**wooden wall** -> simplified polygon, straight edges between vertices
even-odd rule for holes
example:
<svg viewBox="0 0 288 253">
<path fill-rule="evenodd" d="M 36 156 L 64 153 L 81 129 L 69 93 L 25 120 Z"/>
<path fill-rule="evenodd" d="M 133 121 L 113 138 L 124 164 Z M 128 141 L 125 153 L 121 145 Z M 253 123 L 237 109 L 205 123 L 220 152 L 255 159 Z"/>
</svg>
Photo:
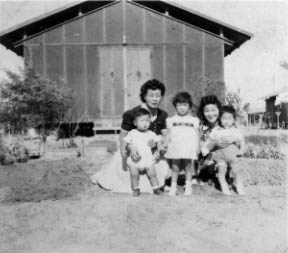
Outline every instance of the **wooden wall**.
<svg viewBox="0 0 288 253">
<path fill-rule="evenodd" d="M 139 88 L 144 81 L 150 78 L 157 78 L 165 83 L 167 90 L 167 95 L 162 107 L 172 113 L 170 97 L 180 90 L 189 90 L 196 100 L 203 91 L 197 81 L 199 77 L 204 76 L 214 79 L 224 79 L 224 43 L 222 39 L 190 25 L 182 23 L 166 15 L 162 15 L 131 2 L 116 2 L 108 6 L 78 17 L 43 33 L 27 39 L 24 43 L 24 51 L 25 61 L 43 75 L 55 81 L 60 85 L 67 85 L 73 89 L 75 93 L 73 111 L 75 118 L 86 112 L 91 120 L 102 118 L 119 118 L 124 110 L 138 102 L 139 94 Z"/>
</svg>

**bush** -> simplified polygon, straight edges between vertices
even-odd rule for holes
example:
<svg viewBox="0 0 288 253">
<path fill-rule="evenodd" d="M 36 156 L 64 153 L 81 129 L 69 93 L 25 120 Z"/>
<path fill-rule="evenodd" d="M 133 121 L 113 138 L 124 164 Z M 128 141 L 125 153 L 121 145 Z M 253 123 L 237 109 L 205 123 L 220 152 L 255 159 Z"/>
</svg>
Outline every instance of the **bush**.
<svg viewBox="0 0 288 253">
<path fill-rule="evenodd" d="M 19 75 L 7 70 L 6 72 L 8 79 L 1 83 L 1 94 L 2 104 L 0 104 L 0 124 L 2 123 L 6 129 L 12 132 L 20 132 L 30 127 L 35 127 L 40 125 L 58 123 L 62 121 L 68 111 L 71 107 L 72 99 L 72 93 L 68 88 L 58 86 L 53 82 L 40 76 L 32 69 L 28 68 Z"/>
<path fill-rule="evenodd" d="M 28 150 L 24 145 L 19 142 L 17 142 L 8 146 L 9 145 L 6 145 L 4 141 L 0 138 L 0 164 L 3 165 L 11 165 L 15 163 L 16 162 L 23 163 L 28 161 L 29 159 L 29 154 Z"/>
<path fill-rule="evenodd" d="M 250 143 L 247 145 L 247 149 L 245 153 L 244 152 L 244 157 L 248 158 L 259 159 L 273 159 L 275 160 L 282 159 L 280 160 L 285 159 L 285 154 L 281 153 L 280 148 L 271 144 L 256 144 Z"/>
</svg>

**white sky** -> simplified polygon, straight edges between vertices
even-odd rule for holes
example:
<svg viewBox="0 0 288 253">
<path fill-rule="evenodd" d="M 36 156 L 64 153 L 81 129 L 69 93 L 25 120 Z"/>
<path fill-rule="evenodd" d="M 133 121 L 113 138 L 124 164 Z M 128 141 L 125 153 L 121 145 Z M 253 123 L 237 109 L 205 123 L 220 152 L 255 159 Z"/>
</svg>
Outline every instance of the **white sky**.
<svg viewBox="0 0 288 253">
<path fill-rule="evenodd" d="M 288 61 L 288 1 L 227 1 L 219 0 L 209 1 L 173 0 L 179 4 L 192 9 L 236 27 L 254 34 L 254 37 L 248 41 L 230 55 L 225 58 L 225 81 L 228 88 L 236 91 L 240 88 L 240 94 L 244 101 L 250 101 L 283 88 L 288 88 L 288 71 L 280 66 L 280 62 L 284 60 Z M 68 3 L 70 1 L 57 1 L 59 2 L 45 0 L 31 1 L 6 1 L 0 0 L 0 31 L 4 30 L 15 25 Z M 3 69 L 6 68 L 14 70 L 22 64 L 22 60 L 13 53 L 0 45 L 0 78 L 3 73 Z"/>
</svg>

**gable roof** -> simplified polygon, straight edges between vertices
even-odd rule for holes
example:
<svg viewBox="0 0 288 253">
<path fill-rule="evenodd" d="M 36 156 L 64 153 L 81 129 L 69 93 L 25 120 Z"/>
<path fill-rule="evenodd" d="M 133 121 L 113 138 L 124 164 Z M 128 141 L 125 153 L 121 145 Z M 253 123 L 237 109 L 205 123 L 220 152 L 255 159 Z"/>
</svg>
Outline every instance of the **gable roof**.
<svg viewBox="0 0 288 253">
<path fill-rule="evenodd" d="M 80 10 L 83 15 L 100 8 L 105 7 L 122 0 L 98 0 L 96 1 L 78 1 L 67 5 L 27 21 L 19 25 L 15 26 L 0 33 L 0 43 L 6 47 L 19 55 L 23 55 L 22 47 L 15 47 L 15 43 L 23 40 L 23 35 L 31 36 L 35 34 L 46 30 L 60 24 L 68 21 L 79 16 Z M 170 17 L 194 26 L 213 34 L 219 37 L 222 31 L 225 40 L 233 42 L 231 44 L 225 44 L 225 56 L 229 54 L 236 49 L 253 36 L 251 33 L 244 31 L 202 14 L 170 2 L 159 0 L 132 0 L 128 1 L 162 14 L 168 13 Z"/>
</svg>

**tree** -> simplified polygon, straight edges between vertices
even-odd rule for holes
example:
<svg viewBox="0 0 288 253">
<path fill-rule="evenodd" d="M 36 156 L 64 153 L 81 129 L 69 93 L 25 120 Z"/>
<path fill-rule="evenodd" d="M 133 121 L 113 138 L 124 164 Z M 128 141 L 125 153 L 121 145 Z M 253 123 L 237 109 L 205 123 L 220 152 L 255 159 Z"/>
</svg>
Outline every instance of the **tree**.
<svg viewBox="0 0 288 253">
<path fill-rule="evenodd" d="M 72 97 L 72 91 L 66 87 L 60 87 L 50 80 L 42 77 L 32 69 L 28 68 L 20 74 L 17 74 L 10 71 L 6 71 L 8 78 L 1 85 L 1 98 L 2 102 L 0 108 L 0 123 L 14 132 L 18 132 L 28 127 L 35 127 L 41 125 L 58 123 L 62 121 L 68 111 L 71 107 Z"/>
<path fill-rule="evenodd" d="M 237 92 L 226 90 L 224 100 L 224 104 L 228 105 L 233 106 L 236 111 L 237 115 L 239 115 L 241 110 L 241 106 L 242 100 L 240 96 L 239 91 Z"/>
<path fill-rule="evenodd" d="M 213 95 L 217 96 L 220 101 L 224 102 L 225 89 L 225 85 L 224 81 L 218 79 L 214 79 L 203 76 L 197 79 L 193 85 L 195 87 L 199 87 L 196 89 L 194 89 L 192 93 L 193 101 L 195 104 L 199 104 L 201 97 L 209 95 Z"/>
</svg>

